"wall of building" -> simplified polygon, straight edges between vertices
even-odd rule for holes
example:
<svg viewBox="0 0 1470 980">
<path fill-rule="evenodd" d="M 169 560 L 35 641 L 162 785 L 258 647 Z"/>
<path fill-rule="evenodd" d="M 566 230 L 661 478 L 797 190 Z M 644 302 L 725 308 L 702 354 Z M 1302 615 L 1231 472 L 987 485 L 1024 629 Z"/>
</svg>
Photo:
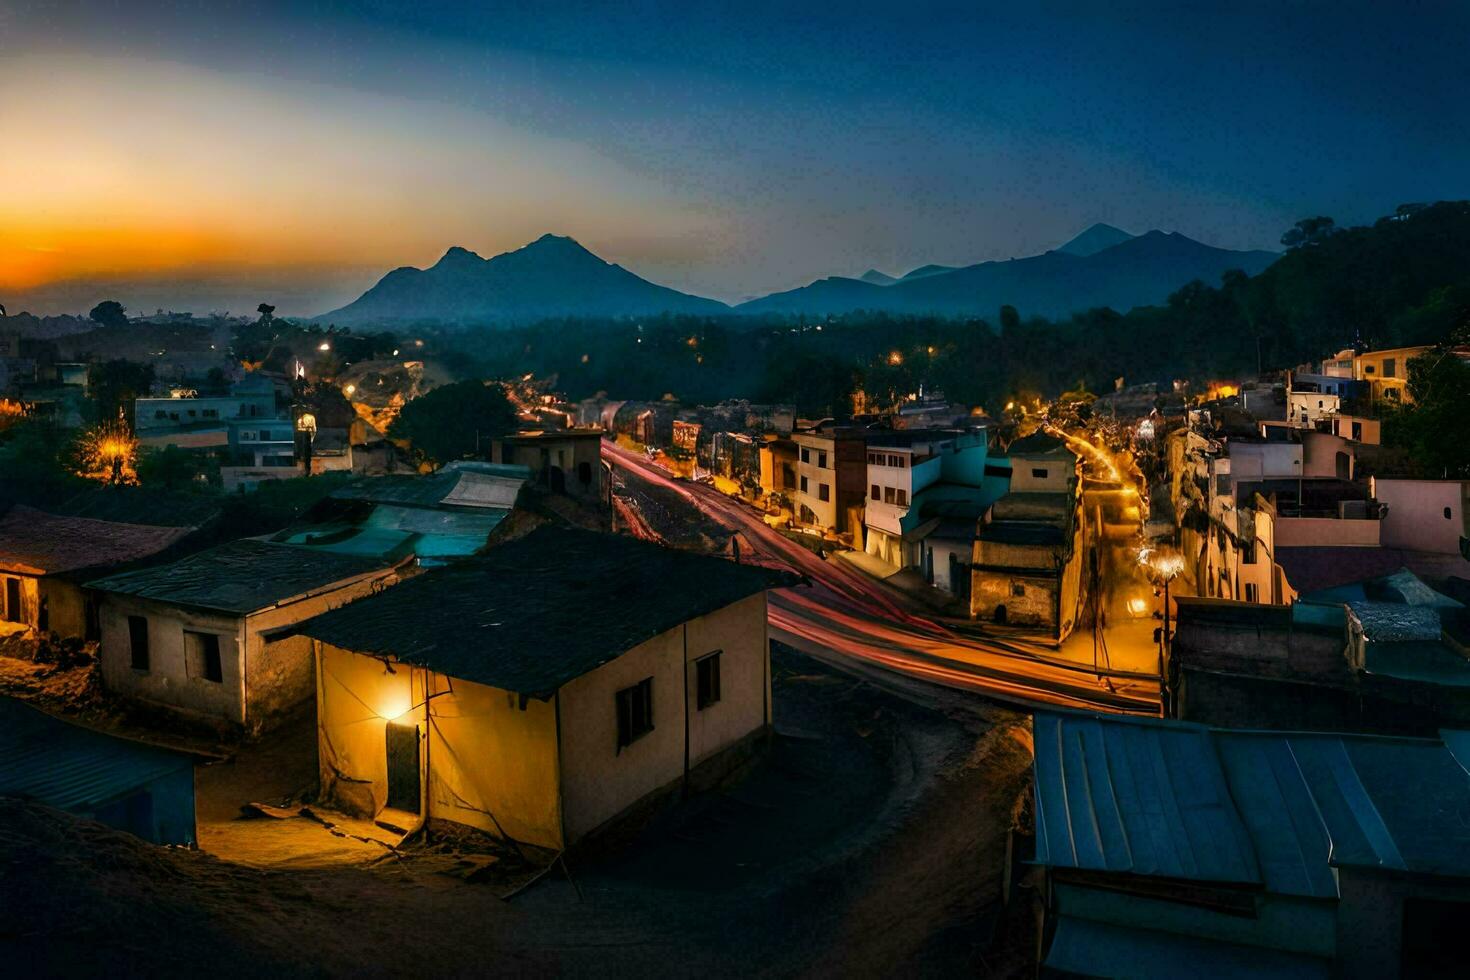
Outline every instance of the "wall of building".
<svg viewBox="0 0 1470 980">
<path fill-rule="evenodd" d="M 186 714 L 241 725 L 245 723 L 242 656 L 243 619 L 219 613 L 184 609 L 130 596 L 102 594 L 99 609 L 101 639 L 98 648 L 98 660 L 104 686 L 117 694 L 173 709 Z M 222 680 L 216 683 L 192 672 L 186 660 L 185 630 L 218 635 Z M 149 668 L 145 671 L 132 669 L 128 616 L 143 616 L 148 622 Z"/>
<path fill-rule="evenodd" d="M 455 821 L 494 835 L 556 850 L 562 846 L 555 702 L 526 699 L 506 691 L 398 664 L 390 671 L 381 660 L 318 643 L 318 739 L 323 793 L 349 812 L 366 817 L 378 816 L 387 804 L 386 732 L 389 722 L 416 725 L 420 733 L 421 786 L 427 784 L 425 818 Z"/>
<path fill-rule="evenodd" d="M 685 762 L 685 705 L 684 628 L 679 626 L 642 643 L 595 671 L 572 680 L 558 692 L 563 768 L 563 812 L 567 842 L 573 842 L 612 818 L 638 800 L 683 777 Z M 645 680 L 652 677 L 652 730 L 620 749 L 617 736 L 616 692 Z"/>
<path fill-rule="evenodd" d="M 1355 476 L 1355 453 L 1350 441 L 1334 434 L 1315 431 L 1303 431 L 1300 435 L 1303 447 L 1302 476 L 1309 478 L 1315 477 L 1350 480 Z"/>
<path fill-rule="evenodd" d="M 1337 919 L 1337 949 L 1340 974 L 1346 980 L 1374 980 L 1378 978 L 1420 975 L 1403 963 L 1405 918 L 1412 911 L 1405 906 L 1406 900 L 1415 899 L 1470 905 L 1470 889 L 1448 878 L 1438 879 L 1424 875 L 1376 874 L 1365 869 L 1345 868 L 1338 871 L 1340 898 Z M 1434 936 L 1450 952 L 1458 953 L 1458 937 Z"/>
<path fill-rule="evenodd" d="M 1229 461 L 1228 471 L 1236 483 L 1267 478 L 1295 478 L 1302 475 L 1303 448 L 1300 444 L 1290 443 L 1235 443 L 1228 445 Z"/>
<path fill-rule="evenodd" d="M 35 576 L 7 572 L 0 574 L 0 616 L 7 622 L 19 623 L 34 628 L 36 625 L 39 606 L 39 579 Z M 11 608 L 8 597 L 9 587 L 7 583 L 12 581 L 17 583 L 19 603 L 17 607 Z"/>
<path fill-rule="evenodd" d="M 1373 482 L 1373 497 L 1389 507 L 1381 522 L 1382 546 L 1459 555 L 1461 537 L 1470 537 L 1470 481 L 1444 480 L 1408 480 L 1376 478 Z"/>
<path fill-rule="evenodd" d="M 1318 419 L 1337 413 L 1340 406 L 1340 399 L 1338 395 L 1321 392 L 1293 391 L 1288 394 L 1288 420 L 1299 425 L 1314 425 Z"/>
<path fill-rule="evenodd" d="M 761 592 L 706 616 L 695 618 L 687 624 L 686 705 L 689 721 L 689 767 L 697 766 L 771 723 L 771 703 L 767 629 L 766 594 Z M 699 711 L 696 660 L 716 650 L 720 650 L 721 701 Z"/>
<path fill-rule="evenodd" d="M 1276 543 L 1278 547 L 1328 546 L 1343 547 L 1377 547 L 1381 545 L 1380 532 L 1381 521 L 1368 519 L 1348 519 L 1305 517 L 1278 517 L 1276 519 Z"/>
<path fill-rule="evenodd" d="M 48 623 L 46 629 L 64 637 L 84 637 L 86 632 L 86 613 L 87 599 L 83 590 L 77 583 L 54 577 L 44 577 L 38 581 L 38 601 L 45 599 Z M 37 606 L 37 619 L 40 614 Z"/>
<path fill-rule="evenodd" d="M 1038 456 L 1034 457 L 1017 455 L 1010 457 L 1011 467 L 1010 492 L 1068 492 L 1076 472 L 1076 456 Z"/>
<path fill-rule="evenodd" d="M 953 594 L 960 594 L 968 583 L 952 581 L 950 575 L 952 555 L 959 564 L 956 566 L 957 574 L 969 579 L 970 573 L 969 565 L 973 555 L 973 543 L 969 542 L 943 539 L 932 539 L 926 544 L 933 572 L 933 585 L 943 591 Z"/>
<path fill-rule="evenodd" d="M 798 487 L 794 502 L 798 521 L 812 524 L 823 529 L 840 530 L 838 502 L 835 439 L 798 433 L 792 436 L 798 445 L 797 478 Z M 820 486 L 827 486 L 827 500 L 821 500 Z M 809 514 L 810 520 L 803 519 L 804 507 Z M 826 466 L 821 465 L 824 453 Z"/>
</svg>

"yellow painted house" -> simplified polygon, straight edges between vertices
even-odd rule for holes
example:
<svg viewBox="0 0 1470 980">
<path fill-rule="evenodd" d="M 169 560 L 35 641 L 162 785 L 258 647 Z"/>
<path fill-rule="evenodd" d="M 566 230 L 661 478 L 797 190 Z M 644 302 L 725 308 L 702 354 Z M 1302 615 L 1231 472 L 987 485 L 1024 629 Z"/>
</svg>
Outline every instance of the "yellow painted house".
<svg viewBox="0 0 1470 980">
<path fill-rule="evenodd" d="M 410 829 L 429 821 L 451 821 L 519 842 L 560 851 L 640 802 L 724 771 L 768 730 L 771 714 L 765 590 L 791 580 L 767 570 L 664 548 L 629 537 L 545 526 L 473 560 L 426 572 L 391 590 L 292 626 L 279 636 L 309 636 L 316 653 L 320 767 L 323 795 L 351 812 Z"/>
</svg>

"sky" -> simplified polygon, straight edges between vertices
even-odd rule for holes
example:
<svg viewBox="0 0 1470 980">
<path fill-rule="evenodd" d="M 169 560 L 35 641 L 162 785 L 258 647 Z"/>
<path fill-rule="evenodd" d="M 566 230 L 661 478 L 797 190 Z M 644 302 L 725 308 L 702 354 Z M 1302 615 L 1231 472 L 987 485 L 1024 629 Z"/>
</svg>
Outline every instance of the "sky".
<svg viewBox="0 0 1470 980">
<path fill-rule="evenodd" d="M 1327 213 L 1341 224 L 1367 223 L 1403 202 L 1470 197 L 1469 4 L 1123 4 L 559 3 L 175 3 L 0 0 L 0 304 L 43 312 L 86 309 L 108 289 L 136 307 L 245 309 L 257 295 L 289 314 L 312 315 L 346 302 L 393 267 L 430 265 L 452 244 L 490 255 L 561 233 L 655 282 L 730 302 L 872 267 L 895 274 L 928 263 L 961 264 L 1041 253 L 1100 220 L 1136 233 L 1158 227 L 1229 248 L 1271 248 L 1298 217 Z"/>
</svg>

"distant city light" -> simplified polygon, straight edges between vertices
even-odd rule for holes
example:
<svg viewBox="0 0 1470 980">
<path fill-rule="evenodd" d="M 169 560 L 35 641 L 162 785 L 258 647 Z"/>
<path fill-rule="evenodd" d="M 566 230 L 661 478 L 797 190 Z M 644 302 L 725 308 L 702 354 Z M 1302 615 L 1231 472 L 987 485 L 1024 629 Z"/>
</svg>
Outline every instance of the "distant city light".
<svg viewBox="0 0 1470 980">
<path fill-rule="evenodd" d="M 898 365 L 902 363 L 903 359 L 902 354 L 896 350 L 890 352 L 888 356 L 888 363 L 892 365 Z"/>
<path fill-rule="evenodd" d="M 1143 598 L 1137 597 L 1133 597 L 1128 600 L 1127 607 L 1130 613 L 1135 616 L 1141 616 L 1147 611 L 1147 603 Z"/>
<path fill-rule="evenodd" d="M 319 351 L 329 351 L 331 347 L 330 343 L 324 341 L 318 347 Z"/>
<path fill-rule="evenodd" d="M 354 393 L 356 389 L 354 384 L 347 384 L 343 390 L 346 395 L 350 396 Z"/>
<path fill-rule="evenodd" d="M 1015 409 L 1016 405 L 1014 401 L 1008 401 L 1006 404 L 1005 409 L 1009 411 Z"/>
</svg>

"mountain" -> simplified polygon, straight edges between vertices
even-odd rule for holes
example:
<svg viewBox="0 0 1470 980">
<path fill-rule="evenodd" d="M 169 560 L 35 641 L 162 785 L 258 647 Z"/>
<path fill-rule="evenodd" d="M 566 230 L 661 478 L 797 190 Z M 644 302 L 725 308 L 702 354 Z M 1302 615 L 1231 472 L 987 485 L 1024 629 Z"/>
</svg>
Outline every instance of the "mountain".
<svg viewBox="0 0 1470 980">
<path fill-rule="evenodd" d="M 891 276 L 874 269 L 870 269 L 859 277 L 859 281 L 880 286 L 887 286 L 899 281 L 896 277 Z"/>
<path fill-rule="evenodd" d="M 737 312 L 825 315 L 864 310 L 896 313 L 994 317 L 1000 306 L 1010 304 L 1025 314 L 1060 319 L 1078 311 L 1105 306 L 1124 313 L 1132 307 L 1159 304 L 1184 284 L 1197 279 L 1215 285 L 1226 270 L 1240 269 L 1252 275 L 1262 271 L 1278 258 L 1274 252 L 1234 251 L 1205 245 L 1179 234 L 1153 231 L 1083 256 L 1058 250 L 1021 259 L 989 262 L 946 271 L 917 270 L 890 286 L 877 286 L 858 280 L 835 277 L 737 305 Z M 1091 229 L 1078 238 L 1100 238 Z"/>
<path fill-rule="evenodd" d="M 344 325 L 414 320 L 453 323 L 523 323 L 545 318 L 571 316 L 640 316 L 666 313 L 715 314 L 729 311 L 724 304 L 653 284 L 615 264 L 604 261 L 572 239 L 548 234 L 521 248 L 486 259 L 462 247 L 452 247 L 429 269 L 406 267 L 393 270 L 354 302 L 315 319 Z"/>
<path fill-rule="evenodd" d="M 1056 251 L 1082 257 L 1087 257 L 1132 239 L 1134 236 L 1115 227 L 1102 223 L 1096 223 L 1060 247 Z"/>
<path fill-rule="evenodd" d="M 957 267 L 953 267 L 934 264 L 930 264 L 914 269 L 900 278 L 907 280 L 916 279 L 956 271 Z"/>
</svg>

